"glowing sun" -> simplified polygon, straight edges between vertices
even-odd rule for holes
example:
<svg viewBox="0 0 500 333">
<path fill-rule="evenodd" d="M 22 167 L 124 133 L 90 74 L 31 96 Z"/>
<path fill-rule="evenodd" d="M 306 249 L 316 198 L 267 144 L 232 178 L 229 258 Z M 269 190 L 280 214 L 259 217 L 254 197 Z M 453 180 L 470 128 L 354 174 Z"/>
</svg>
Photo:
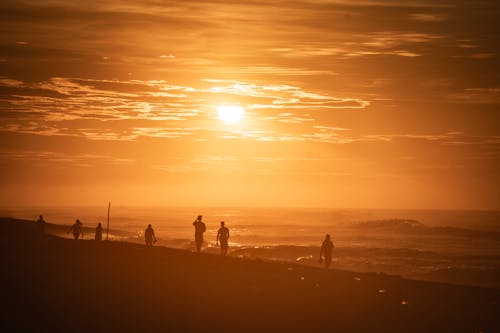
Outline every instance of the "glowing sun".
<svg viewBox="0 0 500 333">
<path fill-rule="evenodd" d="M 217 110 L 218 118 L 227 123 L 235 123 L 240 121 L 243 116 L 244 112 L 244 111 L 243 107 L 235 105 L 221 105 L 217 107 Z"/>
</svg>

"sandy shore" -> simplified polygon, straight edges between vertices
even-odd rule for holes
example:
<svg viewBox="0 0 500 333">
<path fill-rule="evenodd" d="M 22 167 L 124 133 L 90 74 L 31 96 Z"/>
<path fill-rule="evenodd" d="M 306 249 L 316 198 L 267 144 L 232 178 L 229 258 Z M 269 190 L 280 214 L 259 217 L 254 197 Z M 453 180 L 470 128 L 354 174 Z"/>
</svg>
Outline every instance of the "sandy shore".
<svg viewBox="0 0 500 333">
<path fill-rule="evenodd" d="M 37 331 L 97 332 L 313 332 L 500 332 L 500 290 L 407 280 L 382 274 L 349 272 L 332 269 L 328 271 L 293 264 L 229 258 L 161 247 L 148 248 L 138 244 L 114 242 L 76 241 L 51 236 L 39 237 L 33 222 L 8 219 L 0 219 L 0 248 L 2 297 L 1 332 Z"/>
</svg>

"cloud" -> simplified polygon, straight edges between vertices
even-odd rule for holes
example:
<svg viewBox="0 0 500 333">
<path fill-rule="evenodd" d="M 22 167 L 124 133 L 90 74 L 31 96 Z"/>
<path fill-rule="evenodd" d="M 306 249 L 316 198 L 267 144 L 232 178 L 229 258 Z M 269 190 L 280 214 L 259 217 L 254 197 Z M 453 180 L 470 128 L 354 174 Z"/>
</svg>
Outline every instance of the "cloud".
<svg viewBox="0 0 500 333">
<path fill-rule="evenodd" d="M 18 80 L 6 78 L 4 77 L 0 77 L 0 86 L 15 88 L 19 88 L 24 86 L 24 82 Z"/>
<path fill-rule="evenodd" d="M 0 151 L 0 160 L 9 161 L 15 161 L 24 163 L 28 163 L 33 166 L 48 166 L 60 168 L 83 167 L 88 167 L 99 164 L 110 165 L 121 165 L 134 163 L 134 160 L 127 158 L 117 157 L 105 155 L 89 154 L 82 153 L 76 154 L 72 154 L 49 151 Z"/>
<path fill-rule="evenodd" d="M 376 135 L 367 135 L 354 139 L 354 141 L 384 141 L 389 142 L 399 140 L 413 140 L 433 142 L 445 146 L 487 146 L 500 148 L 498 145 L 500 142 L 500 136 L 490 135 L 478 136 L 480 135 L 468 135 L 458 131 L 456 132 L 449 132 L 434 134 L 398 134 Z"/>
<path fill-rule="evenodd" d="M 500 104 L 500 88 L 467 88 L 459 92 L 453 93 L 448 95 L 448 98 L 453 102 L 457 103 L 478 104 Z"/>
<path fill-rule="evenodd" d="M 494 53 L 474 53 L 468 56 L 471 58 L 474 59 L 491 59 L 496 57 L 496 54 Z"/>
<path fill-rule="evenodd" d="M 132 129 L 132 132 L 135 137 L 144 136 L 160 138 L 178 138 L 183 136 L 192 135 L 196 129 L 192 128 L 150 128 L 142 127 L 144 128 L 136 127 Z"/>
<path fill-rule="evenodd" d="M 254 74 L 271 74 L 281 76 L 301 76 L 324 75 L 337 75 L 339 74 L 329 70 L 324 70 L 301 68 L 292 68 L 273 66 L 252 66 L 250 67 L 239 67 L 236 72 L 245 74 L 249 73 Z"/>
<path fill-rule="evenodd" d="M 55 77 L 45 81 L 30 83 L 3 77 L 1 82 L 7 90 L 0 98 L 9 105 L 10 117 L 5 114 L 0 118 L 0 131 L 48 136 L 68 136 L 105 141 L 135 141 L 142 137 L 169 139 L 187 138 L 209 140 L 215 139 L 230 140 L 254 140 L 264 142 L 311 142 L 341 144 L 360 142 L 388 142 L 396 140 L 419 140 L 432 141 L 448 145 L 470 145 L 484 143 L 487 138 L 490 144 L 496 144 L 495 138 L 467 136 L 461 133 L 449 132 L 442 134 L 362 134 L 354 135 L 350 129 L 319 122 L 320 112 L 351 109 L 364 109 L 370 105 L 370 101 L 359 98 L 341 98 L 318 92 L 314 92 L 289 84 L 264 84 L 233 80 L 207 79 L 200 81 L 198 85 L 177 85 L 161 80 L 105 80 Z M 219 101 L 236 100 L 246 108 L 248 121 L 263 121 L 260 127 L 227 128 L 216 126 L 207 127 L 207 121 L 215 121 L 215 107 Z M 500 103 L 500 90 L 496 88 L 470 88 L 449 96 L 450 100 L 463 103 Z M 450 82 L 437 80 L 438 85 Z"/>
<path fill-rule="evenodd" d="M 338 97 L 323 93 L 308 91 L 298 86 L 279 84 L 262 84 L 231 80 L 207 79 L 200 81 L 198 85 L 178 85 L 162 80 L 108 80 L 56 77 L 40 82 L 25 82 L 3 77 L 0 83 L 7 88 L 0 95 L 0 100 L 8 105 L 9 115 L 0 116 L 0 131 L 53 136 L 79 136 L 94 140 L 116 140 L 131 141 L 140 137 L 175 138 L 194 135 L 203 129 L 198 125 L 192 126 L 203 119 L 215 118 L 215 108 L 218 103 L 235 101 L 247 109 L 247 117 L 286 124 L 299 124 L 316 121 L 310 112 L 316 110 L 363 109 L 370 105 L 370 101 L 359 98 Z M 236 133 L 239 137 L 255 138 L 254 132 Z M 274 140 L 274 136 L 259 136 L 259 140 Z M 234 133 L 225 133 L 223 137 L 231 137 Z M 280 140 L 285 140 L 283 135 Z"/>
<path fill-rule="evenodd" d="M 448 19 L 448 16 L 444 14 L 424 13 L 413 13 L 409 15 L 409 19 L 426 23 L 441 22 L 442 22 Z"/>
<path fill-rule="evenodd" d="M 447 37 L 446 35 L 429 33 L 415 32 L 383 31 L 377 32 L 369 32 L 362 34 L 355 33 L 346 35 L 344 38 L 337 42 L 335 47 L 326 47 L 320 43 L 316 45 L 302 45 L 298 44 L 293 47 L 279 48 L 271 48 L 270 51 L 283 57 L 296 58 L 340 57 L 340 58 L 363 57 L 382 55 L 389 55 L 405 57 L 413 57 L 422 56 L 421 50 L 423 45 L 430 47 L 438 44 Z M 312 72 L 310 74 L 321 74 Z"/>
<path fill-rule="evenodd" d="M 0 100 L 8 105 L 9 113 L 4 113 L 0 118 L 0 131 L 48 136 L 70 136 L 102 141 L 135 141 L 141 138 L 207 140 L 253 140 L 261 142 L 290 142 L 344 144 L 366 142 L 391 142 L 397 140 L 416 140 L 434 142 L 444 145 L 498 145 L 496 136 L 475 137 L 458 132 L 448 132 L 440 134 L 354 134 L 352 129 L 321 122 L 322 112 L 341 110 L 362 110 L 370 106 L 371 101 L 360 98 L 337 97 L 323 92 L 309 91 L 291 84 L 255 83 L 235 80 L 205 79 L 193 85 L 180 85 L 161 80 L 106 80 L 56 77 L 40 82 L 29 82 L 3 77 L 0 83 L 5 87 Z M 246 125 L 234 128 L 215 125 L 215 109 L 217 102 L 235 101 L 246 108 Z M 450 95 L 448 99 L 455 102 L 481 104 L 500 104 L 500 90 L 496 88 L 470 88 Z M 433 87 L 451 84 L 449 80 L 437 79 L 428 83 Z M 254 126 L 252 122 L 261 124 Z"/>
<path fill-rule="evenodd" d="M 215 93 L 222 93 L 253 97 L 255 102 L 248 105 L 248 109 L 350 109 L 363 109 L 370 105 L 369 101 L 358 98 L 342 98 L 323 94 L 308 92 L 299 87 L 288 85 L 267 84 L 267 85 L 252 84 L 244 82 L 225 80 L 208 80 L 209 83 L 219 83 L 208 90 Z M 264 101 L 268 103 L 261 103 Z"/>
</svg>

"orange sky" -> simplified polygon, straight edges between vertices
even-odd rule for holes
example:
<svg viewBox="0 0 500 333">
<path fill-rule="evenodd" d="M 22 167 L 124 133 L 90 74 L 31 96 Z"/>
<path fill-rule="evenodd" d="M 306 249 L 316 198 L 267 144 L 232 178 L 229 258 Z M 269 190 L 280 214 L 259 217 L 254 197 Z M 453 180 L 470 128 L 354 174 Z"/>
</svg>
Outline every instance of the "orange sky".
<svg viewBox="0 0 500 333">
<path fill-rule="evenodd" d="M 0 206 L 25 205 L 94 205 L 109 201 L 127 205 L 307 206 L 312 207 L 500 209 L 500 78 L 499 74 L 500 6 L 496 1 L 330 1 L 326 0 L 272 1 L 71 1 L 5 0 L 0 3 L 0 156 L 1 185 Z M 217 118 L 217 105 L 241 105 L 246 111 L 241 121 L 230 125 Z"/>
</svg>

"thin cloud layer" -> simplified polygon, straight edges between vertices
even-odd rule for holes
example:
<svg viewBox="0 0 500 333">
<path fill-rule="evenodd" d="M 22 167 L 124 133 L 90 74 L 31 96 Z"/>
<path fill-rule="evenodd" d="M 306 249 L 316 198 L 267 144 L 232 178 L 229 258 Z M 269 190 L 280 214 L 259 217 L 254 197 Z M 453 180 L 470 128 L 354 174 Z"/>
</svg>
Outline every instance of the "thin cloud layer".
<svg viewBox="0 0 500 333">
<path fill-rule="evenodd" d="M 108 1 L 90 0 L 84 3 L 65 1 L 5 0 L 0 3 L 0 131 L 2 146 L 0 161 L 3 182 L 14 188 L 60 187 L 67 190 L 76 184 L 115 193 L 129 193 L 122 189 L 134 188 L 154 203 L 162 204 L 162 190 L 180 193 L 174 204 L 187 204 L 181 199 L 195 196 L 212 204 L 259 202 L 268 187 L 276 188 L 276 205 L 291 205 L 290 197 L 300 198 L 293 204 L 315 206 L 330 202 L 331 188 L 337 189 L 341 200 L 351 206 L 404 207 L 498 208 L 500 190 L 490 186 L 499 182 L 500 154 L 500 76 L 500 32 L 498 22 L 500 8 L 495 1 L 352 0 L 248 1 Z M 242 120 L 232 123 L 218 118 L 218 105 L 243 106 Z M 411 188 L 415 202 L 401 198 Z M 380 194 L 375 189 L 388 189 L 383 201 Z M 198 188 L 211 189 L 205 195 Z M 0 200 L 15 200 L 4 195 Z"/>
<path fill-rule="evenodd" d="M 121 81 L 55 77 L 43 82 L 25 83 L 21 81 L 5 78 L 0 83 L 7 92 L 2 99 L 6 104 L 10 114 L 0 118 L 2 124 L 0 130 L 43 135 L 81 135 L 93 140 L 133 140 L 141 136 L 168 138 L 177 138 L 181 136 L 194 135 L 196 131 L 207 128 L 193 125 L 201 119 L 215 117 L 216 100 L 222 102 L 227 99 L 238 99 L 240 104 L 248 110 L 251 117 L 268 121 L 275 120 L 282 123 L 293 123 L 297 124 L 315 121 L 308 113 L 275 112 L 274 109 L 314 110 L 361 109 L 369 106 L 369 101 L 352 98 L 337 98 L 324 94 L 312 93 L 291 85 L 263 85 L 234 81 L 206 79 L 197 86 L 186 86 L 174 85 L 162 80 L 141 81 L 137 80 Z M 137 126 L 137 122 L 141 122 L 149 126 Z M 93 128 L 88 125 L 93 123 L 97 125 Z"/>
</svg>

